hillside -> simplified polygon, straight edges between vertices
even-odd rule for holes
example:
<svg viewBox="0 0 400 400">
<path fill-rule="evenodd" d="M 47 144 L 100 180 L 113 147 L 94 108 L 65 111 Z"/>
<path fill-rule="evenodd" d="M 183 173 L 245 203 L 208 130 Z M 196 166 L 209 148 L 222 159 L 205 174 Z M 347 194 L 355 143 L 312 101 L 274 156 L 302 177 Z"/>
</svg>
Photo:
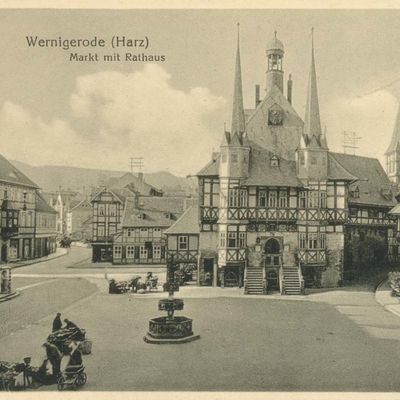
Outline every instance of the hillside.
<svg viewBox="0 0 400 400">
<path fill-rule="evenodd" d="M 105 183 L 109 178 L 122 176 L 127 171 L 115 171 L 63 166 L 34 166 L 15 160 L 9 160 L 19 169 L 38 185 L 44 191 L 50 191 L 57 190 L 60 186 L 65 189 L 70 189 L 79 191 L 100 185 Z M 162 171 L 154 173 L 144 174 L 145 181 L 154 186 L 167 192 L 182 191 L 193 193 L 196 187 L 196 179 L 192 178 L 178 177 L 166 171 Z"/>
</svg>

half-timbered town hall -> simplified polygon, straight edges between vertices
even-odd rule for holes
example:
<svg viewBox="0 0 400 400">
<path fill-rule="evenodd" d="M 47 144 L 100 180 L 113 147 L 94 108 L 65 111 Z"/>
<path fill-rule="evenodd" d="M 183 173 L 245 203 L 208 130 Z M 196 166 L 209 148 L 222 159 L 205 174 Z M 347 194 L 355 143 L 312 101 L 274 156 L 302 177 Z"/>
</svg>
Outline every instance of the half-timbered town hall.
<svg viewBox="0 0 400 400">
<path fill-rule="evenodd" d="M 391 182 L 377 159 L 330 152 L 326 134 L 321 129 L 314 48 L 312 44 L 308 89 L 304 120 L 292 106 L 292 80 L 290 76 L 284 89 L 284 45 L 275 34 L 266 49 L 266 86 L 264 99 L 260 95 L 260 86 L 256 86 L 254 108 L 245 110 L 243 104 L 240 51 L 238 38 L 234 84 L 232 118 L 230 131 L 222 132 L 219 152 L 212 154 L 209 162 L 198 172 L 199 194 L 199 206 L 190 209 L 166 232 L 168 239 L 168 252 L 179 263 L 196 265 L 199 285 L 228 286 L 243 286 L 246 293 L 262 294 L 277 290 L 284 294 L 301 294 L 305 287 L 335 287 L 350 279 L 357 270 L 364 246 L 372 250 L 371 258 L 396 254 L 398 250 L 395 240 L 396 224 L 389 212 L 396 203 Z"/>
</svg>

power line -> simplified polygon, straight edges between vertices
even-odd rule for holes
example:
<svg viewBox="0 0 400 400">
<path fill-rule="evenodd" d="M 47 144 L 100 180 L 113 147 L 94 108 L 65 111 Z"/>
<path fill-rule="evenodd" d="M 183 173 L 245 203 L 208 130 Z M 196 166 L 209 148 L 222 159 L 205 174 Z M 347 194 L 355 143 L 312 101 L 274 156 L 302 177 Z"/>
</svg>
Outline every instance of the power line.
<svg viewBox="0 0 400 400">
<path fill-rule="evenodd" d="M 357 133 L 352 131 L 344 131 L 342 132 L 343 138 L 343 146 L 342 144 L 344 154 L 347 154 L 347 150 L 350 149 L 350 152 L 351 150 L 354 156 L 357 148 L 358 149 L 359 148 L 358 143 L 361 138 L 362 140 L 362 136 L 357 136 Z"/>
</svg>

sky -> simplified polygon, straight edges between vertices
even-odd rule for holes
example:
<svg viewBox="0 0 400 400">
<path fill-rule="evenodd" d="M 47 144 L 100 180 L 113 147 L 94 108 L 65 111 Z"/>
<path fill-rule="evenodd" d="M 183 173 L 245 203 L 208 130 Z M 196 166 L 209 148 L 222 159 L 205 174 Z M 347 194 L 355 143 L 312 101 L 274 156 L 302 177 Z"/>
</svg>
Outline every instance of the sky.
<svg viewBox="0 0 400 400">
<path fill-rule="evenodd" d="M 5 157 L 37 165 L 63 165 L 129 171 L 129 157 L 144 157 L 145 173 L 166 170 L 181 176 L 194 174 L 211 159 L 211 151 L 218 151 L 225 123 L 230 126 L 236 44 L 236 25 L 239 21 L 243 87 L 245 108 L 252 108 L 254 103 L 254 84 L 260 84 L 264 94 L 266 65 L 265 47 L 275 31 L 285 47 L 284 67 L 285 81 L 291 73 L 293 81 L 293 106 L 303 119 L 311 51 L 311 30 L 313 26 L 321 122 L 325 126 L 330 150 L 342 152 L 343 131 L 354 131 L 360 138 L 357 154 L 378 158 L 384 164 L 384 153 L 390 141 L 400 96 L 400 10 L 91 10 L 13 10 L 1 9 L 0 14 L 0 151 Z M 108 43 L 105 48 L 68 50 L 28 46 L 26 36 L 50 39 L 102 38 Z M 123 48 L 112 49 L 109 43 L 113 36 L 132 38 L 148 38 L 148 49 Z M 165 56 L 165 62 L 131 62 L 123 59 L 126 52 Z M 70 53 L 99 53 L 100 62 L 69 61 Z M 121 61 L 103 62 L 101 56 L 120 52 Z"/>
</svg>

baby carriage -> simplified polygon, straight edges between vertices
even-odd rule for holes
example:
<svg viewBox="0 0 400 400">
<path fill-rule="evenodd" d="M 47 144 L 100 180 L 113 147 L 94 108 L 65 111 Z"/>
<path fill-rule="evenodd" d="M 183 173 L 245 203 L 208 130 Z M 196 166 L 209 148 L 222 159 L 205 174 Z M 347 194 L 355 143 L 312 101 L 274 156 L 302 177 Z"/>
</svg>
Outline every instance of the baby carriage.
<svg viewBox="0 0 400 400">
<path fill-rule="evenodd" d="M 64 372 L 62 372 L 58 380 L 57 387 L 59 391 L 70 388 L 72 389 L 76 389 L 83 386 L 87 380 L 87 376 L 84 370 L 85 370 L 83 365 L 77 369 L 73 369 L 68 367 Z"/>
</svg>

